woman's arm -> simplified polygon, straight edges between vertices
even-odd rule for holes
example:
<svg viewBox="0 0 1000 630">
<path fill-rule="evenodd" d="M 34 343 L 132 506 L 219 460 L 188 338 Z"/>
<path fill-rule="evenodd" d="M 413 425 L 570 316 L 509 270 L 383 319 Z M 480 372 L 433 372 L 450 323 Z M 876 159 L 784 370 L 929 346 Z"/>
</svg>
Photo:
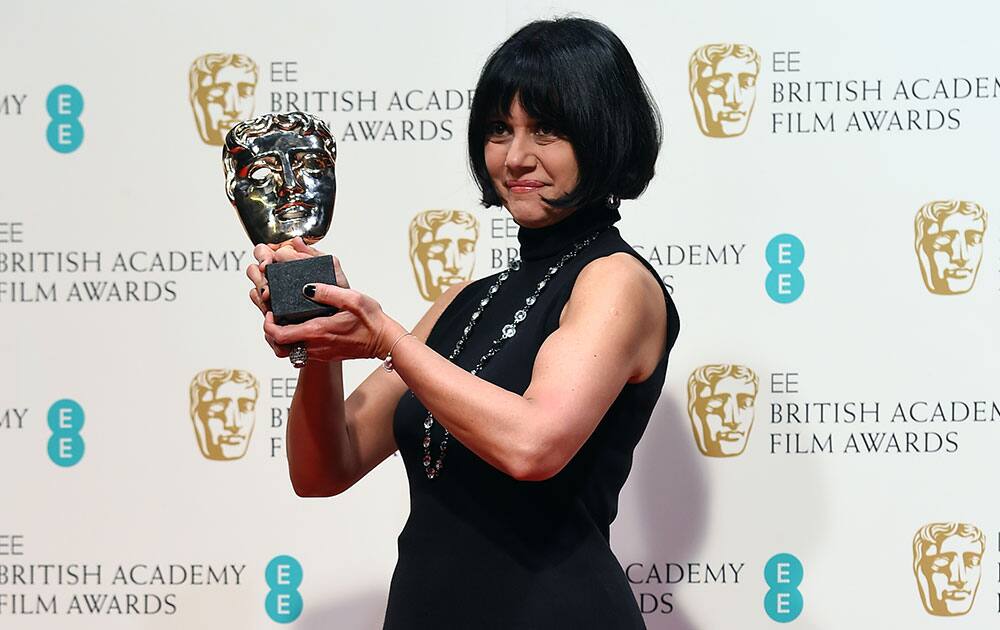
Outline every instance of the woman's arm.
<svg viewBox="0 0 1000 630">
<path fill-rule="evenodd" d="M 650 375 L 660 359 L 666 338 L 666 307 L 661 290 L 649 272 L 629 254 L 621 254 L 593 261 L 581 272 L 562 315 L 559 328 L 548 337 L 537 354 L 529 386 L 523 395 L 514 394 L 456 367 L 417 340 L 404 339 L 394 351 L 393 364 L 415 395 L 456 438 L 492 465 L 520 480 L 542 480 L 557 474 L 582 446 L 628 381 L 639 382 Z"/>
<path fill-rule="evenodd" d="M 341 361 L 311 361 L 301 370 L 290 410 L 286 434 L 289 474 L 294 490 L 301 496 L 332 496 L 347 490 L 397 449 L 393 433 L 392 420 L 398 402 L 407 390 L 407 384 L 395 373 L 386 372 L 380 365 L 355 389 L 345 401 Z M 467 283 L 452 287 L 433 304 L 413 329 L 413 337 L 424 343 L 441 313 Z"/>
<path fill-rule="evenodd" d="M 515 394 L 462 370 L 425 345 L 419 337 L 405 337 L 394 347 L 393 362 L 397 373 L 418 398 L 453 435 L 477 455 L 516 479 L 541 481 L 558 473 L 581 447 L 627 382 L 639 382 L 650 375 L 663 354 L 666 336 L 666 308 L 661 288 L 641 263 L 628 254 L 616 254 L 590 262 L 580 274 L 562 314 L 559 328 L 545 340 L 537 355 L 529 387 L 523 395 Z M 360 320 L 367 321 L 372 354 L 360 354 L 345 341 L 341 344 L 348 356 L 384 356 L 389 344 L 406 330 L 382 313 L 376 302 L 354 292 L 318 284 L 315 300 L 350 310 Z M 283 341 L 295 340 L 299 332 L 291 329 Z"/>
<path fill-rule="evenodd" d="M 392 427 L 392 417 L 399 400 L 408 386 L 395 374 L 378 367 L 363 381 L 345 401 L 341 361 L 311 361 L 300 372 L 286 427 L 286 447 L 291 483 L 299 496 L 331 496 L 345 491 L 396 450 Z M 275 252 L 265 246 L 258 246 L 254 253 L 262 264 L 252 265 L 246 272 L 255 285 L 250 297 L 265 315 L 265 337 L 278 356 L 288 356 L 288 344 L 279 343 L 266 331 L 275 328 L 268 306 L 268 292 L 262 268 L 273 261 L 291 260 L 319 254 L 296 239 L 292 247 L 284 247 Z M 452 286 L 432 305 L 413 329 L 414 336 L 425 342 L 439 316 L 467 283 Z M 334 258 L 336 276 L 345 288 L 349 288 L 338 260 Z"/>
</svg>

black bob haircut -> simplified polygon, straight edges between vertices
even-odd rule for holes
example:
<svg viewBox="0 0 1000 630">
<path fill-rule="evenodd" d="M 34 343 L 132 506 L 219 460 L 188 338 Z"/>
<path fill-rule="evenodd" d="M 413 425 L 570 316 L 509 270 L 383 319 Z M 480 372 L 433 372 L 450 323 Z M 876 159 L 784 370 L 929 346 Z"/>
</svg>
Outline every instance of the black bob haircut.
<svg viewBox="0 0 1000 630">
<path fill-rule="evenodd" d="M 603 203 L 611 193 L 623 199 L 635 199 L 644 191 L 653 174 L 662 138 L 660 114 L 627 49 L 617 36 L 601 23 L 580 18 L 533 21 L 520 29 L 490 55 L 482 71 L 472 101 L 468 131 L 469 165 L 481 191 L 483 206 L 498 206 L 502 203 L 486 168 L 484 147 L 492 121 L 507 116 L 515 96 L 528 115 L 568 138 L 574 150 L 579 172 L 577 187 L 559 199 L 545 200 L 550 206 L 570 208 Z"/>
</svg>

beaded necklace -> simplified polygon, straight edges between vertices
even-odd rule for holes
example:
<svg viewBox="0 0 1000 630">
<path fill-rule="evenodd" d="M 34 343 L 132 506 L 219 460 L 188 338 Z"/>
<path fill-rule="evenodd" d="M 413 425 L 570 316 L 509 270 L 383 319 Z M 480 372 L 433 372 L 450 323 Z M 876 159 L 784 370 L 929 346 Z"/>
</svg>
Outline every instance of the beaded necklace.
<svg viewBox="0 0 1000 630">
<path fill-rule="evenodd" d="M 543 277 L 537 284 L 532 294 L 526 298 L 523 306 L 515 312 L 511 322 L 502 327 L 500 336 L 495 340 L 473 368 L 471 374 L 476 375 L 509 339 L 513 338 L 516 333 L 518 324 L 525 320 L 526 316 L 552 278 L 564 265 L 598 237 L 605 227 L 584 239 L 573 244 L 571 250 L 565 254 L 552 266 L 548 269 Z M 513 259 L 508 270 L 500 273 L 495 281 L 489 288 L 485 297 L 481 299 L 477 308 L 449 356 L 449 360 L 453 362 L 458 357 L 476 324 L 496 293 L 513 272 L 517 272 L 521 266 L 520 259 Z M 433 414 L 429 410 L 424 421 L 423 454 L 422 461 L 427 478 L 432 480 L 441 474 L 451 432 L 444 428 L 444 436 L 439 446 L 439 455 L 435 460 L 431 455 L 431 429 L 435 422 Z"/>
</svg>

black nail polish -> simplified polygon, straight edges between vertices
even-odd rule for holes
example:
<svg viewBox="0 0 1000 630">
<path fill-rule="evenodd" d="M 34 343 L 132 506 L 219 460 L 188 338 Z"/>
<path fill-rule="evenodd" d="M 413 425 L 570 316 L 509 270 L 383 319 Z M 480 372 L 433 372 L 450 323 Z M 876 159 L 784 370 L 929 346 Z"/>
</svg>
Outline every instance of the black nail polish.
<svg viewBox="0 0 1000 630">
<path fill-rule="evenodd" d="M 310 299 L 314 297 L 316 293 L 316 288 L 314 284 L 308 284 L 304 286 L 302 290 L 305 297 L 310 298 Z"/>
</svg>

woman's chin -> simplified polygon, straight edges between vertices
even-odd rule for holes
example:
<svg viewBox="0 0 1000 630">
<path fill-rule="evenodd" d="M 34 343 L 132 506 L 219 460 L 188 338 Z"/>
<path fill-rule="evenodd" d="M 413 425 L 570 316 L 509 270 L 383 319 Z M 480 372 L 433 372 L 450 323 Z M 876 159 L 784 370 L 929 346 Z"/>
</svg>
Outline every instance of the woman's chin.
<svg viewBox="0 0 1000 630">
<path fill-rule="evenodd" d="M 507 204 L 507 209 L 514 221 L 520 226 L 528 228 L 538 228 L 557 223 L 573 210 L 551 208 L 545 204 L 538 202 L 529 203 L 516 201 Z"/>
</svg>

